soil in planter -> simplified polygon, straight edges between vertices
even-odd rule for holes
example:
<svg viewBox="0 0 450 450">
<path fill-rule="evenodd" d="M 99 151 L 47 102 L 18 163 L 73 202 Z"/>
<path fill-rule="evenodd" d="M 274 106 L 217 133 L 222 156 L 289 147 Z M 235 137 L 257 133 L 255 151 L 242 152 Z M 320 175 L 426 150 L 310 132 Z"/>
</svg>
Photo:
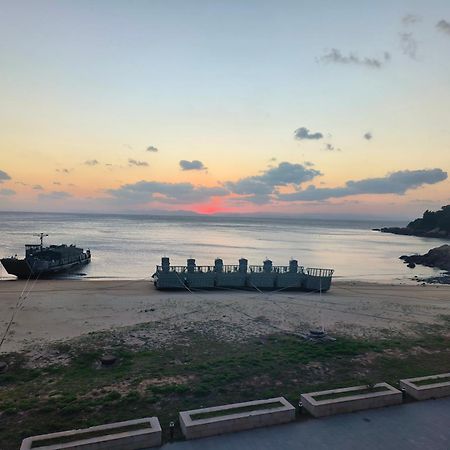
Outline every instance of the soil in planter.
<svg viewBox="0 0 450 450">
<path fill-rule="evenodd" d="M 359 390 L 350 391 L 342 392 L 328 393 L 330 394 L 314 395 L 313 398 L 317 401 L 328 400 L 357 395 L 361 395 L 374 393 L 386 391 L 386 392 L 390 391 L 384 386 L 380 386 L 378 387 L 370 388 L 366 388 Z"/>
<path fill-rule="evenodd" d="M 195 413 L 190 416 L 192 420 L 198 420 L 217 417 L 226 416 L 233 414 L 241 413 L 245 412 L 262 410 L 278 408 L 284 406 L 281 402 L 272 402 L 268 403 L 259 405 L 253 405 L 238 407 L 230 409 L 200 413 Z"/>
<path fill-rule="evenodd" d="M 83 433 L 81 431 L 78 435 L 55 437 L 37 441 L 32 443 L 32 449 L 35 449 L 46 446 L 75 442 L 87 439 L 101 437 L 106 437 L 114 435 L 120 433 L 133 431 L 140 430 L 150 430 L 150 427 L 144 423 L 139 423 L 115 428 L 106 430 L 100 430 Z"/>
<path fill-rule="evenodd" d="M 425 379 L 423 380 L 411 382 L 417 386 L 432 385 L 440 383 L 443 383 L 450 382 L 450 376 L 446 376 L 447 377 L 432 378 Z"/>
</svg>

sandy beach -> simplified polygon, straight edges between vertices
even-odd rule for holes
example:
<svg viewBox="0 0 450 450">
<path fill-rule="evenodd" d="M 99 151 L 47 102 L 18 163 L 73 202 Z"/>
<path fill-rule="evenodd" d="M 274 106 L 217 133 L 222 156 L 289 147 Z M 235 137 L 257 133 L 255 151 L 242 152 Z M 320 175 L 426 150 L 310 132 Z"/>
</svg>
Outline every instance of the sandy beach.
<svg viewBox="0 0 450 450">
<path fill-rule="evenodd" d="M 323 324 L 327 331 L 354 336 L 378 336 L 383 333 L 394 332 L 413 334 L 418 326 L 442 322 L 442 317 L 450 314 L 450 286 L 440 285 L 392 285 L 356 282 L 334 282 L 331 290 L 320 298 L 317 293 L 293 292 L 205 291 L 190 293 L 186 291 L 157 291 L 149 281 L 101 281 L 39 280 L 27 295 L 31 282 L 22 296 L 22 300 L 2 349 L 3 352 L 20 351 L 30 346 L 77 337 L 93 331 L 107 330 L 147 323 L 147 333 L 151 334 L 155 346 L 162 345 L 170 336 L 172 331 L 186 330 L 207 331 L 222 339 L 233 340 L 279 332 L 306 332 L 309 328 Z M 2 336 L 25 286 L 23 281 L 1 281 L 0 286 L 0 331 Z"/>
</svg>

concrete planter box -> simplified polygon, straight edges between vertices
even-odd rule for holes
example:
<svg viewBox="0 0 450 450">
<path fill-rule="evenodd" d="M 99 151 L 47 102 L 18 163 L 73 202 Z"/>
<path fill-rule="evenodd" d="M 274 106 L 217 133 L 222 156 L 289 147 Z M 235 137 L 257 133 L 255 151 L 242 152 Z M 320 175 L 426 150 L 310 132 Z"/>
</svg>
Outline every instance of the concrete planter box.
<svg viewBox="0 0 450 450">
<path fill-rule="evenodd" d="M 305 394 L 301 394 L 301 401 L 306 410 L 315 417 L 319 417 L 368 409 L 381 407 L 398 404 L 402 403 L 402 395 L 400 391 L 386 383 L 379 383 L 374 386 L 374 390 L 384 388 L 386 389 L 374 392 L 358 393 L 367 389 L 367 386 L 359 386 L 309 393 Z M 336 398 L 329 398 L 320 400 L 320 396 L 336 396 Z"/>
<path fill-rule="evenodd" d="M 259 273 L 251 273 L 248 275 L 247 284 L 249 287 L 263 289 L 273 289 L 275 286 L 276 274 L 272 272 L 269 273 L 263 272 Z"/>
<path fill-rule="evenodd" d="M 181 428 L 186 439 L 191 439 L 250 429 L 260 427 L 285 423 L 295 420 L 295 409 L 287 400 L 282 397 L 239 403 L 181 412 L 179 414 Z M 215 414 L 219 414 L 223 411 L 223 415 L 219 415 L 214 417 L 200 418 L 192 417 L 201 414 L 208 415 Z M 268 404 L 280 403 L 280 407 L 269 407 Z M 244 411 L 235 411 L 240 408 L 246 409 Z"/>
<path fill-rule="evenodd" d="M 185 277 L 186 279 L 186 283 L 189 288 L 215 288 L 215 273 L 211 272 L 204 272 L 206 273 L 198 272 L 193 273 L 186 273 Z"/>
<path fill-rule="evenodd" d="M 450 396 L 450 373 L 444 373 L 444 374 L 400 380 L 400 386 L 405 389 L 410 396 L 417 400 L 423 400 L 448 396 Z M 448 381 L 441 381 L 445 379 Z"/>
<path fill-rule="evenodd" d="M 217 273 L 216 278 L 216 286 L 219 287 L 242 288 L 246 286 L 246 280 L 247 276 L 246 273 L 234 272 L 228 273 Z"/>
<path fill-rule="evenodd" d="M 92 427 L 84 429 L 73 430 L 37 436 L 27 438 L 23 440 L 20 450 L 54 450 L 58 449 L 89 450 L 135 450 L 144 449 L 161 445 L 162 431 L 158 419 L 155 417 L 146 418 L 115 423 Z M 133 427 L 130 431 L 126 431 L 126 427 Z M 100 434 L 100 436 L 91 437 L 94 434 Z M 140 425 L 142 423 L 142 427 L 134 428 Z M 40 442 L 45 442 L 41 446 Z"/>
</svg>

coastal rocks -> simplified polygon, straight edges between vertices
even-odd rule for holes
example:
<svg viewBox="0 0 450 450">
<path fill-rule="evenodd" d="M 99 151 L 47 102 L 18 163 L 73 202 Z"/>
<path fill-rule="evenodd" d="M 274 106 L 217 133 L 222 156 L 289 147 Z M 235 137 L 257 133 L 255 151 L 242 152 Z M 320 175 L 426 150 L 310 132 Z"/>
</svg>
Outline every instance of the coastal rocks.
<svg viewBox="0 0 450 450">
<path fill-rule="evenodd" d="M 8 367 L 8 364 L 5 362 L 0 361 L 0 373 L 2 373 L 6 371 Z"/>
<path fill-rule="evenodd" d="M 447 231 L 436 228 L 432 230 L 427 231 L 421 230 L 415 230 L 411 228 L 407 227 L 385 227 L 380 229 L 373 229 L 373 231 L 379 231 L 385 233 L 390 233 L 400 235 L 405 235 L 422 237 L 437 238 L 443 238 L 450 237 L 449 233 Z"/>
<path fill-rule="evenodd" d="M 409 235 L 422 237 L 441 238 L 450 238 L 450 205 L 442 206 L 441 210 L 435 211 L 434 212 L 428 210 L 423 213 L 423 217 L 414 220 L 405 227 L 387 227 L 379 229 L 374 229 L 374 231 L 379 231 L 387 233 L 391 233 L 401 235 Z"/>
<path fill-rule="evenodd" d="M 411 256 L 404 255 L 400 257 L 404 262 L 408 264 L 408 267 L 417 264 L 423 265 L 429 267 L 438 268 L 450 272 L 450 245 L 446 244 L 432 249 L 429 252 L 423 255 L 409 255 Z"/>
</svg>

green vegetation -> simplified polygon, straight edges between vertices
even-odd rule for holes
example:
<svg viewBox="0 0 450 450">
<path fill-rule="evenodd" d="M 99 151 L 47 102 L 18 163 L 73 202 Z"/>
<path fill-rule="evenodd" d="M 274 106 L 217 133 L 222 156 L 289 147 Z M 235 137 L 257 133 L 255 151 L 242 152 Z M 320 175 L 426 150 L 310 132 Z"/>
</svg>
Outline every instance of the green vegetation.
<svg viewBox="0 0 450 450">
<path fill-rule="evenodd" d="M 164 439 L 168 438 L 168 423 L 177 418 L 179 411 L 282 396 L 295 405 L 301 393 L 366 384 L 368 379 L 378 382 L 383 381 L 396 385 L 399 379 L 417 377 L 450 371 L 450 337 L 445 326 L 434 325 L 428 329 L 421 329 L 419 337 L 411 338 L 391 336 L 375 340 L 357 339 L 340 336 L 333 342 L 313 343 L 294 335 L 278 334 L 241 343 L 220 341 L 204 334 L 180 333 L 161 349 L 151 349 L 146 345 L 136 348 L 125 340 L 119 331 L 92 334 L 87 337 L 51 347 L 50 354 L 58 360 L 67 360 L 66 365 L 57 364 L 31 368 L 32 362 L 24 354 L 10 354 L 1 356 L 10 368 L 0 375 L 0 448 L 4 450 L 17 449 L 22 439 L 29 436 L 157 415 L 164 430 Z M 110 367 L 102 367 L 98 359 L 106 352 L 118 356 L 118 362 Z M 180 431 L 176 426 L 176 437 L 180 437 Z"/>
<path fill-rule="evenodd" d="M 326 394 L 322 394 L 314 395 L 313 398 L 318 401 L 334 399 L 351 396 L 377 393 L 378 392 L 389 391 L 389 389 L 383 386 L 379 386 L 377 387 L 367 387 L 362 389 L 344 392 L 334 392 Z"/>
<path fill-rule="evenodd" d="M 423 380 L 413 382 L 414 385 L 419 386 L 431 385 L 436 384 L 450 382 L 450 376 L 446 376 L 448 377 L 431 378 Z"/>
<path fill-rule="evenodd" d="M 148 424 L 143 423 L 131 425 L 118 427 L 112 430 L 92 431 L 81 434 L 75 437 L 73 436 L 64 436 L 42 440 L 37 442 L 33 443 L 32 448 L 53 445 L 62 444 L 79 440 L 92 438 L 104 436 L 109 436 L 112 434 L 116 434 L 124 432 L 128 432 L 138 430 L 150 429 L 151 428 Z"/>
<path fill-rule="evenodd" d="M 243 406 L 230 409 L 215 411 L 206 412 L 193 414 L 190 416 L 192 420 L 198 420 L 210 418 L 226 416 L 234 414 L 242 413 L 246 412 L 262 410 L 278 408 L 282 407 L 283 405 L 282 403 L 277 401 L 278 402 L 273 402 L 259 405 Z"/>
<path fill-rule="evenodd" d="M 437 229 L 441 230 L 447 233 L 447 235 L 450 235 L 450 205 L 445 205 L 447 206 L 442 206 L 441 210 L 434 212 L 429 210 L 425 211 L 422 218 L 419 218 L 411 222 L 407 226 L 407 228 L 420 232 L 428 232 Z"/>
</svg>

